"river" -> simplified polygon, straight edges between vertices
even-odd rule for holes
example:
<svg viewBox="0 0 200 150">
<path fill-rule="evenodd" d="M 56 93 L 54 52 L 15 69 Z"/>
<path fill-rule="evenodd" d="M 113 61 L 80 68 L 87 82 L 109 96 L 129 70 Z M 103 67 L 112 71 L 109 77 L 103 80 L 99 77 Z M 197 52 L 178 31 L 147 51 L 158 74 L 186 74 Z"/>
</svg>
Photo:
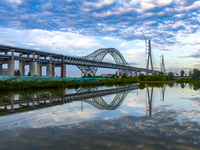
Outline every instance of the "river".
<svg viewBox="0 0 200 150">
<path fill-rule="evenodd" d="M 136 85 L 132 85 L 121 87 L 108 87 L 90 88 L 66 89 L 56 93 L 51 93 L 47 91 L 40 92 L 22 95 L 17 94 L 13 95 L 5 95 L 0 98 L 0 136 L 1 140 L 0 145 L 0 150 L 21 149 L 19 150 L 36 149 L 57 149 L 90 149 L 94 150 L 105 149 L 122 149 L 126 150 L 139 149 L 199 149 L 200 143 L 200 99 L 199 84 L 192 85 L 186 84 L 172 84 L 160 87 L 156 86 L 145 86 L 141 89 Z"/>
</svg>

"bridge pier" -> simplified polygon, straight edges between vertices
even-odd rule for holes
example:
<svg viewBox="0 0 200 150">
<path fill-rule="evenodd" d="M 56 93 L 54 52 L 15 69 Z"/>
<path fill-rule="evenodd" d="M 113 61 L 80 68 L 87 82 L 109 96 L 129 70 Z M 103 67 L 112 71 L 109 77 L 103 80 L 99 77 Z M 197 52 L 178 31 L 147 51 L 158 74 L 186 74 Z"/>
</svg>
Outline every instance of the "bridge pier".
<svg viewBox="0 0 200 150">
<path fill-rule="evenodd" d="M 0 76 L 2 76 L 2 70 L 3 72 L 2 65 L 2 64 L 0 64 Z"/>
<path fill-rule="evenodd" d="M 11 57 L 9 61 L 8 59 L 8 74 L 9 76 L 13 76 L 14 74 L 15 63 L 14 62 L 14 50 L 11 50 Z"/>
<path fill-rule="evenodd" d="M 52 76 L 52 59 L 51 61 L 52 57 L 50 54 L 49 59 L 49 61 L 47 65 L 46 72 L 46 76 Z"/>
<path fill-rule="evenodd" d="M 0 61 L 0 75 L 2 75 L 2 65 L 4 64 L 8 64 L 8 76 L 13 76 L 14 74 L 15 63 L 14 62 L 14 50 L 10 49 L 12 50 L 10 50 L 7 52 L 5 52 L 5 56 L 9 56 L 6 54 L 9 52 L 11 52 L 10 58 L 9 59 Z"/>
<path fill-rule="evenodd" d="M 38 63 L 37 64 L 37 76 L 42 76 L 42 64 Z"/>
<path fill-rule="evenodd" d="M 19 70 L 21 74 L 21 76 L 25 76 L 25 66 L 28 65 L 29 67 L 29 71 L 32 77 L 33 76 L 35 75 L 35 62 L 25 62 L 19 61 Z"/>
<path fill-rule="evenodd" d="M 64 64 L 65 60 L 66 60 L 64 56 L 62 56 L 61 70 L 61 77 L 66 77 L 66 65 Z"/>
<path fill-rule="evenodd" d="M 25 66 L 28 65 L 29 67 L 29 71 L 32 77 L 33 76 L 35 75 L 35 53 L 31 54 L 33 55 L 33 57 L 30 61 L 26 61 L 20 60 L 19 63 L 19 70 L 21 74 L 21 76 L 25 76 Z M 24 54 L 19 54 L 21 56 Z M 29 58 L 29 55 L 26 56 Z"/>
<path fill-rule="evenodd" d="M 46 66 L 46 76 L 52 76 L 52 64 L 51 63 L 47 64 L 43 64 L 37 63 L 37 76 L 42 76 L 42 67 L 45 66 Z"/>
<path fill-rule="evenodd" d="M 52 59 L 51 61 L 52 58 L 50 54 L 49 57 L 48 63 L 43 63 L 37 62 L 37 76 L 42 76 L 42 67 L 45 66 L 46 66 L 46 76 L 52 76 Z M 40 57 L 39 55 L 38 58 Z M 45 59 L 46 61 L 46 56 Z"/>
<path fill-rule="evenodd" d="M 61 69 L 61 77 L 66 77 L 66 65 L 65 64 L 57 65 L 53 64 L 55 65 L 52 65 L 52 76 L 55 76 L 54 71 L 55 73 L 55 68 L 58 67 L 62 68 Z"/>
<path fill-rule="evenodd" d="M 30 67 L 29 70 L 30 68 L 29 72 L 31 73 L 31 76 L 34 76 L 35 74 L 35 53 L 31 54 L 33 55 L 33 58 L 31 62 L 30 63 Z"/>
</svg>

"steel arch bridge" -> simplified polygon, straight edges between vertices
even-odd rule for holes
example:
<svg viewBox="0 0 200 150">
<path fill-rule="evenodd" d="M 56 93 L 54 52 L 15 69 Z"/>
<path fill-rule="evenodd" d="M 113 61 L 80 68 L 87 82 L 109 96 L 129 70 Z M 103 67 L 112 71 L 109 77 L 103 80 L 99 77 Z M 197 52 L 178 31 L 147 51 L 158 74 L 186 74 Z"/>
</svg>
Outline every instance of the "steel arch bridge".
<svg viewBox="0 0 200 150">
<path fill-rule="evenodd" d="M 83 57 L 84 59 L 88 59 L 96 62 L 98 64 L 95 66 L 91 66 L 87 65 L 83 66 L 81 65 L 77 65 L 78 68 L 82 71 L 85 76 L 89 73 L 93 75 L 95 75 L 98 69 L 100 64 L 106 55 L 109 54 L 112 56 L 115 61 L 117 65 L 130 66 L 126 61 L 122 54 L 116 49 L 114 48 L 103 48 L 99 49 L 90 54 Z M 125 71 L 124 69 L 124 72 L 126 72 L 129 70 Z"/>
<path fill-rule="evenodd" d="M 45 66 L 48 67 L 47 72 L 47 76 L 54 76 L 54 68 L 57 67 L 61 67 L 61 77 L 65 77 L 66 75 L 66 65 L 76 65 L 81 71 L 85 76 L 89 73 L 93 75 L 95 75 L 99 67 L 100 68 L 105 68 L 116 69 L 120 70 L 125 73 L 127 73 L 133 71 L 140 72 L 152 73 L 157 73 L 161 72 L 156 70 L 150 69 L 148 69 L 148 64 L 146 68 L 141 68 L 130 66 L 122 55 L 117 49 L 113 48 L 102 48 L 97 50 L 90 54 L 83 57 L 78 57 L 66 55 L 47 52 L 29 49 L 15 47 L 9 46 L 0 45 L 0 71 L 2 67 L 2 64 L 9 64 L 8 68 L 9 72 L 8 74 L 9 76 L 13 75 L 13 71 L 15 67 L 15 60 L 19 61 L 19 64 L 21 72 L 23 72 L 23 68 L 25 65 L 29 65 L 31 72 L 32 75 L 36 75 L 35 70 L 36 66 L 37 68 L 37 76 L 41 76 L 42 72 L 41 67 Z M 105 56 L 109 54 L 110 54 L 115 61 L 115 63 L 107 63 L 109 62 L 102 61 L 105 57 Z M 149 54 L 148 61 L 150 56 Z M 36 65 L 35 63 L 37 63 L 37 67 Z M 152 63 L 152 58 L 151 61 Z"/>
</svg>

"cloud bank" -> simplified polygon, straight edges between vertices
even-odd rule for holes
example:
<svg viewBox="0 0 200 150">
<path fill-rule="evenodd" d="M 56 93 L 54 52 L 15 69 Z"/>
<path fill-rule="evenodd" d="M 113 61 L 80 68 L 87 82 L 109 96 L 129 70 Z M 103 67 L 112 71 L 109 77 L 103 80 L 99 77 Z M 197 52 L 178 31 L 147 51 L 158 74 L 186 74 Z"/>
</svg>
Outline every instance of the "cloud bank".
<svg viewBox="0 0 200 150">
<path fill-rule="evenodd" d="M 84 0 L 86 1 L 78 0 L 49 0 L 51 1 L 43 0 L 39 1 L 17 0 L 0 0 L 0 27 L 5 28 L 13 28 L 22 30 L 37 29 L 51 31 L 73 32 L 74 33 L 90 36 L 110 36 L 119 38 L 125 40 L 144 39 L 145 36 L 148 39 L 153 39 L 155 43 L 170 45 L 177 43 L 176 35 L 179 34 L 185 35 L 195 33 L 199 30 L 200 10 L 200 1 L 196 0 L 143 0 Z"/>
</svg>

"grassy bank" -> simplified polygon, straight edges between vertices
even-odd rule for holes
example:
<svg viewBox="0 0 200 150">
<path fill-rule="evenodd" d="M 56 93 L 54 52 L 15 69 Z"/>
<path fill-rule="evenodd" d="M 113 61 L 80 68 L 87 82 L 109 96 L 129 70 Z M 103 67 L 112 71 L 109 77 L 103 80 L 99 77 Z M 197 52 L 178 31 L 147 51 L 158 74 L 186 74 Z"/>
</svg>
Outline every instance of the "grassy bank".
<svg viewBox="0 0 200 150">
<path fill-rule="evenodd" d="M 8 91 L 25 90 L 32 90 L 39 89 L 37 90 L 44 89 L 54 89 L 71 88 L 87 87 L 100 86 L 106 86 L 117 85 L 121 85 L 132 84 L 137 82 L 137 79 L 135 78 L 124 78 L 120 79 L 104 80 L 100 81 L 94 82 L 89 81 L 91 82 L 86 81 L 81 84 L 80 82 L 70 81 L 45 81 L 41 82 L 33 81 L 12 82 L 8 81 L 0 81 L 0 91 Z"/>
<path fill-rule="evenodd" d="M 178 83 L 200 83 L 200 81 L 190 80 L 185 80 L 167 81 L 163 81 L 163 79 L 167 78 L 160 75 L 153 75 L 151 76 L 146 76 L 146 77 L 141 79 L 136 77 L 131 77 L 116 79 L 116 78 L 104 80 L 94 81 L 85 81 L 81 83 L 82 82 L 72 81 L 44 81 L 40 82 L 36 81 L 24 81 L 18 82 L 4 81 L 0 81 L 0 91 L 17 91 L 21 90 L 25 91 L 36 90 L 55 89 L 73 88 L 86 87 L 106 86 L 121 86 L 129 84 L 140 83 L 142 84 L 140 85 L 146 84 L 150 84 L 148 85 L 155 84 L 161 84 L 158 86 L 162 86 L 163 84 Z M 148 81 L 150 80 L 158 80 L 156 81 Z"/>
<path fill-rule="evenodd" d="M 88 81 L 82 82 L 82 85 L 80 82 L 70 81 L 45 81 L 41 82 L 33 81 L 12 82 L 8 81 L 0 81 L 0 91 L 15 91 L 22 90 L 26 91 L 31 90 L 35 90 L 55 89 L 73 88 L 86 87 L 106 86 L 118 86 L 118 85 L 122 86 L 124 85 L 138 83 L 136 76 L 131 78 L 122 78 L 118 79 L 114 78 L 110 80 L 102 80 L 94 82 L 92 81 Z M 168 83 L 168 81 L 161 81 L 163 82 L 157 81 L 151 81 L 153 82 L 147 81 L 140 81 L 138 82 L 145 83 Z"/>
<path fill-rule="evenodd" d="M 138 83 L 175 83 L 177 81 L 138 81 Z"/>
</svg>

